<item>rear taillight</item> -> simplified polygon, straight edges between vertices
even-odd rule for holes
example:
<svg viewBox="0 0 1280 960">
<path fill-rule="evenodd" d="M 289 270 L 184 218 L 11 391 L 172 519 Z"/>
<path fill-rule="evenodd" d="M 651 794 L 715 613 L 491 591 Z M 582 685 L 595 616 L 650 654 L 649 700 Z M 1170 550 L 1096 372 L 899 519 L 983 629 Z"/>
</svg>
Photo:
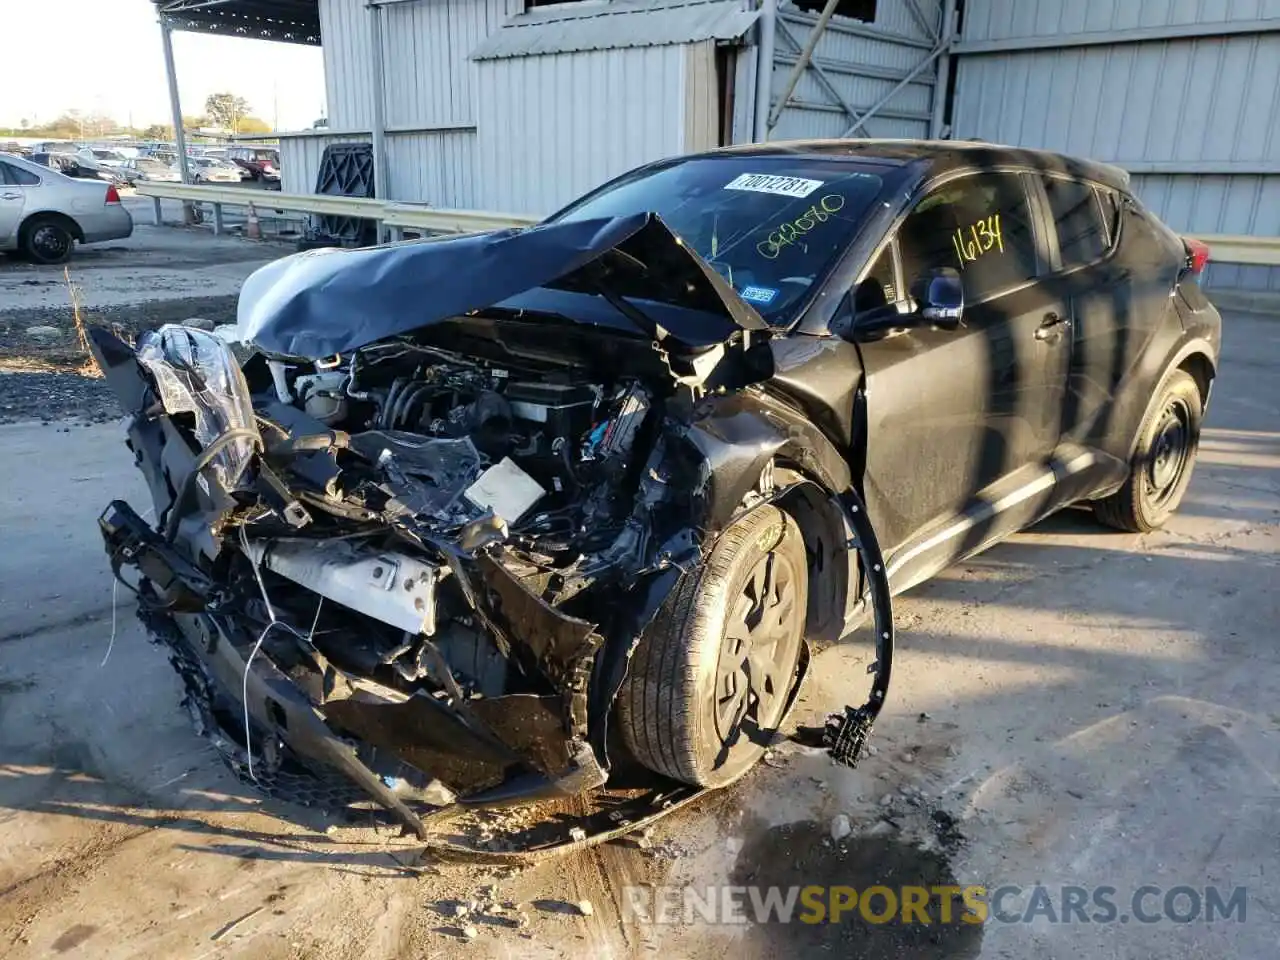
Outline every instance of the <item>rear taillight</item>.
<svg viewBox="0 0 1280 960">
<path fill-rule="evenodd" d="M 1202 272 L 1210 260 L 1210 249 L 1208 245 L 1193 238 L 1183 238 L 1184 245 L 1186 252 L 1185 271 L 1197 275 Z"/>
<path fill-rule="evenodd" d="M 108 184 L 106 192 L 105 203 L 108 204 L 117 204 L 121 203 L 121 198 L 115 184 Z"/>
</svg>

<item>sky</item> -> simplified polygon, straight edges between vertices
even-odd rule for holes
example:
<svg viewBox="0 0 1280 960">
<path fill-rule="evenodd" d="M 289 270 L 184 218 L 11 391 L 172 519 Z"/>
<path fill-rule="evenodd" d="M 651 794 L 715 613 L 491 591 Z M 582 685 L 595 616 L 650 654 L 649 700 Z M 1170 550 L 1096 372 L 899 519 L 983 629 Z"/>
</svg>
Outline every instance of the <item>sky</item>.
<svg viewBox="0 0 1280 960">
<path fill-rule="evenodd" d="M 6 79 L 0 86 L 0 126 L 18 126 L 23 118 L 33 123 L 49 121 L 69 109 L 108 114 L 121 123 L 139 126 L 171 122 L 160 32 L 152 0 L 0 0 L 0 58 Z M 180 32 L 172 35 L 183 113 L 189 116 L 203 114 L 205 98 L 212 93 L 229 91 L 247 99 L 253 114 L 280 130 L 304 129 L 326 113 L 321 52 L 318 47 Z"/>
</svg>

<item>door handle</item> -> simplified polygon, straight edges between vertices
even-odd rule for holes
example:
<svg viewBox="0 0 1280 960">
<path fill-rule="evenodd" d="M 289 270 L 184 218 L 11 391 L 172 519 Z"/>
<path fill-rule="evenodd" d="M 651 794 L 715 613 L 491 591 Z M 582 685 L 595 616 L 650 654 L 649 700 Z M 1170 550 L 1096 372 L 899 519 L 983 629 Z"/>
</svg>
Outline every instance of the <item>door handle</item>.
<svg viewBox="0 0 1280 960">
<path fill-rule="evenodd" d="M 1056 340 L 1064 331 L 1070 329 L 1071 321 L 1067 318 L 1061 316 L 1055 312 L 1050 312 L 1045 315 L 1042 323 L 1036 330 L 1034 335 L 1036 340 L 1041 341 Z"/>
<path fill-rule="evenodd" d="M 0 199 L 9 200 L 14 200 L 22 198 L 22 194 L 18 193 L 7 193 L 3 194 L 0 194 Z"/>
</svg>

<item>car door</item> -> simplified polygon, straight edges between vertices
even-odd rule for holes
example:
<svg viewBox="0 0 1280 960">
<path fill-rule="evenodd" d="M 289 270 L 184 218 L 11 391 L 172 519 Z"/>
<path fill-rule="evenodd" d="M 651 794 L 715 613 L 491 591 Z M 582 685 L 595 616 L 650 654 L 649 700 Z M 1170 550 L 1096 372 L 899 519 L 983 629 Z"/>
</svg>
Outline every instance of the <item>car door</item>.
<svg viewBox="0 0 1280 960">
<path fill-rule="evenodd" d="M 26 196 L 24 181 L 34 181 L 38 185 L 39 179 L 32 174 L 13 165 L 0 161 L 0 244 L 11 245 L 15 240 L 15 234 L 22 219 Z"/>
<path fill-rule="evenodd" d="M 1060 494 L 1065 501 L 1078 498 L 1098 486 L 1120 481 L 1127 472 L 1126 460 L 1105 452 L 1114 409 L 1112 402 L 1116 390 L 1146 348 L 1150 332 L 1132 301 L 1135 284 L 1144 282 L 1116 253 L 1122 216 L 1120 196 L 1108 188 L 1063 173 L 1042 171 L 1033 178 L 1054 229 L 1049 233 L 1051 272 L 1043 281 L 1068 303 L 1071 319 L 1069 363 L 1063 410 L 1062 454 L 1083 467 L 1062 474 Z M 1166 308 L 1167 292 L 1158 295 L 1157 311 Z"/>
<path fill-rule="evenodd" d="M 853 327 L 865 368 L 867 452 L 864 478 L 867 501 L 884 546 L 894 587 L 902 590 L 958 558 L 1036 518 L 1052 496 L 1053 476 L 1046 466 L 1060 437 L 1065 378 L 1070 349 L 1068 304 L 1037 280 L 1046 268 L 1045 224 L 1024 173 L 983 171 L 953 177 L 928 189 L 904 217 L 888 250 L 896 252 L 897 301 L 918 279 L 939 268 L 959 269 L 965 293 L 963 326 L 951 330 L 916 325 L 888 338 L 859 338 L 856 316 Z"/>
<path fill-rule="evenodd" d="M 1046 175 L 1039 177 L 1057 228 L 1057 283 L 1072 305 L 1073 345 L 1066 399 L 1064 438 L 1088 450 L 1096 461 L 1084 487 L 1093 488 L 1122 480 L 1127 473 L 1130 445 L 1159 370 L 1149 369 L 1151 358 L 1165 356 L 1155 340 L 1181 330 L 1170 300 L 1183 260 L 1179 241 L 1135 202 L 1111 188 L 1060 175 Z"/>
</svg>

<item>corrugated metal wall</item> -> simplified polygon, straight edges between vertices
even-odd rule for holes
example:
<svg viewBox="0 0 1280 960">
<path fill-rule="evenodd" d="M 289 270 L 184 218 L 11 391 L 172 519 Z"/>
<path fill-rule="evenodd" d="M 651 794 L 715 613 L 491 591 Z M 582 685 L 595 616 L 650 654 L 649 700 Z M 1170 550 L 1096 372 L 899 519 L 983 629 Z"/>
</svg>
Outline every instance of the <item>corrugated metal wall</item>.
<svg viewBox="0 0 1280 960">
<path fill-rule="evenodd" d="M 418 128 L 474 122 L 474 67 L 467 58 L 471 50 L 510 16 L 523 10 L 523 0 L 411 0 L 384 6 L 384 54 L 386 97 L 386 120 L 388 127 Z M 373 106 L 369 50 L 369 12 L 364 0 L 320 0 L 320 13 L 330 127 L 337 129 L 366 129 L 372 124 Z"/>
<path fill-rule="evenodd" d="M 874 24 L 833 16 L 813 54 L 845 101 L 861 113 L 890 93 L 896 84 L 926 57 L 935 43 L 909 10 L 905 0 L 881 0 Z M 852 122 L 810 69 L 803 73 L 769 139 L 787 139 L 842 136 Z M 936 69 L 924 70 L 858 131 L 858 137 L 927 137 Z M 780 9 L 771 101 L 777 103 L 788 76 L 819 15 L 802 12 L 788 4 Z M 917 4 L 930 26 L 940 22 L 940 0 L 920 0 Z"/>
<path fill-rule="evenodd" d="M 479 156 L 476 202 L 482 208 L 516 213 L 547 214 L 594 186 L 643 162 L 684 152 L 688 53 L 686 44 L 485 60 L 477 64 Z"/>
<path fill-rule="evenodd" d="M 446 208 L 472 209 L 483 208 L 476 195 L 476 134 L 471 131 L 447 131 L 389 134 L 387 138 L 387 162 L 391 191 L 388 195 L 396 199 L 427 203 Z"/>
<path fill-rule="evenodd" d="M 965 40 L 994 40 L 1037 36 L 1044 37 L 1083 33 L 1099 33 L 1127 29 L 1268 19 L 1280 16 L 1280 3 L 1275 0 L 966 0 L 966 12 L 962 35 Z"/>
<path fill-rule="evenodd" d="M 389 189 L 378 192 L 393 199 L 427 203 L 448 208 L 473 208 L 478 205 L 475 194 L 475 134 L 470 131 L 424 131 L 415 133 L 389 134 L 387 138 Z M 324 149 L 330 144 L 359 142 L 370 143 L 368 134 L 284 136 L 280 139 L 282 186 L 284 192 L 309 194 L 313 192 Z"/>
<path fill-rule="evenodd" d="M 373 115 L 373 101 L 370 69 L 369 12 L 360 0 L 319 0 L 326 95 L 329 125 L 335 129 L 368 129 Z"/>
<path fill-rule="evenodd" d="M 954 135 L 1046 148 L 1112 162 L 1131 170 L 1135 189 L 1172 227 L 1189 232 L 1272 235 L 1280 232 L 1280 33 L 1145 39 L 1115 31 L 1176 29 L 1214 31 L 1216 24 L 1235 23 L 1245 30 L 1254 19 L 1280 17 L 1280 0 L 1043 0 L 967 0 L 961 42 L 1051 39 L 1090 40 L 1090 45 L 960 54 L 953 117 Z"/>
</svg>

